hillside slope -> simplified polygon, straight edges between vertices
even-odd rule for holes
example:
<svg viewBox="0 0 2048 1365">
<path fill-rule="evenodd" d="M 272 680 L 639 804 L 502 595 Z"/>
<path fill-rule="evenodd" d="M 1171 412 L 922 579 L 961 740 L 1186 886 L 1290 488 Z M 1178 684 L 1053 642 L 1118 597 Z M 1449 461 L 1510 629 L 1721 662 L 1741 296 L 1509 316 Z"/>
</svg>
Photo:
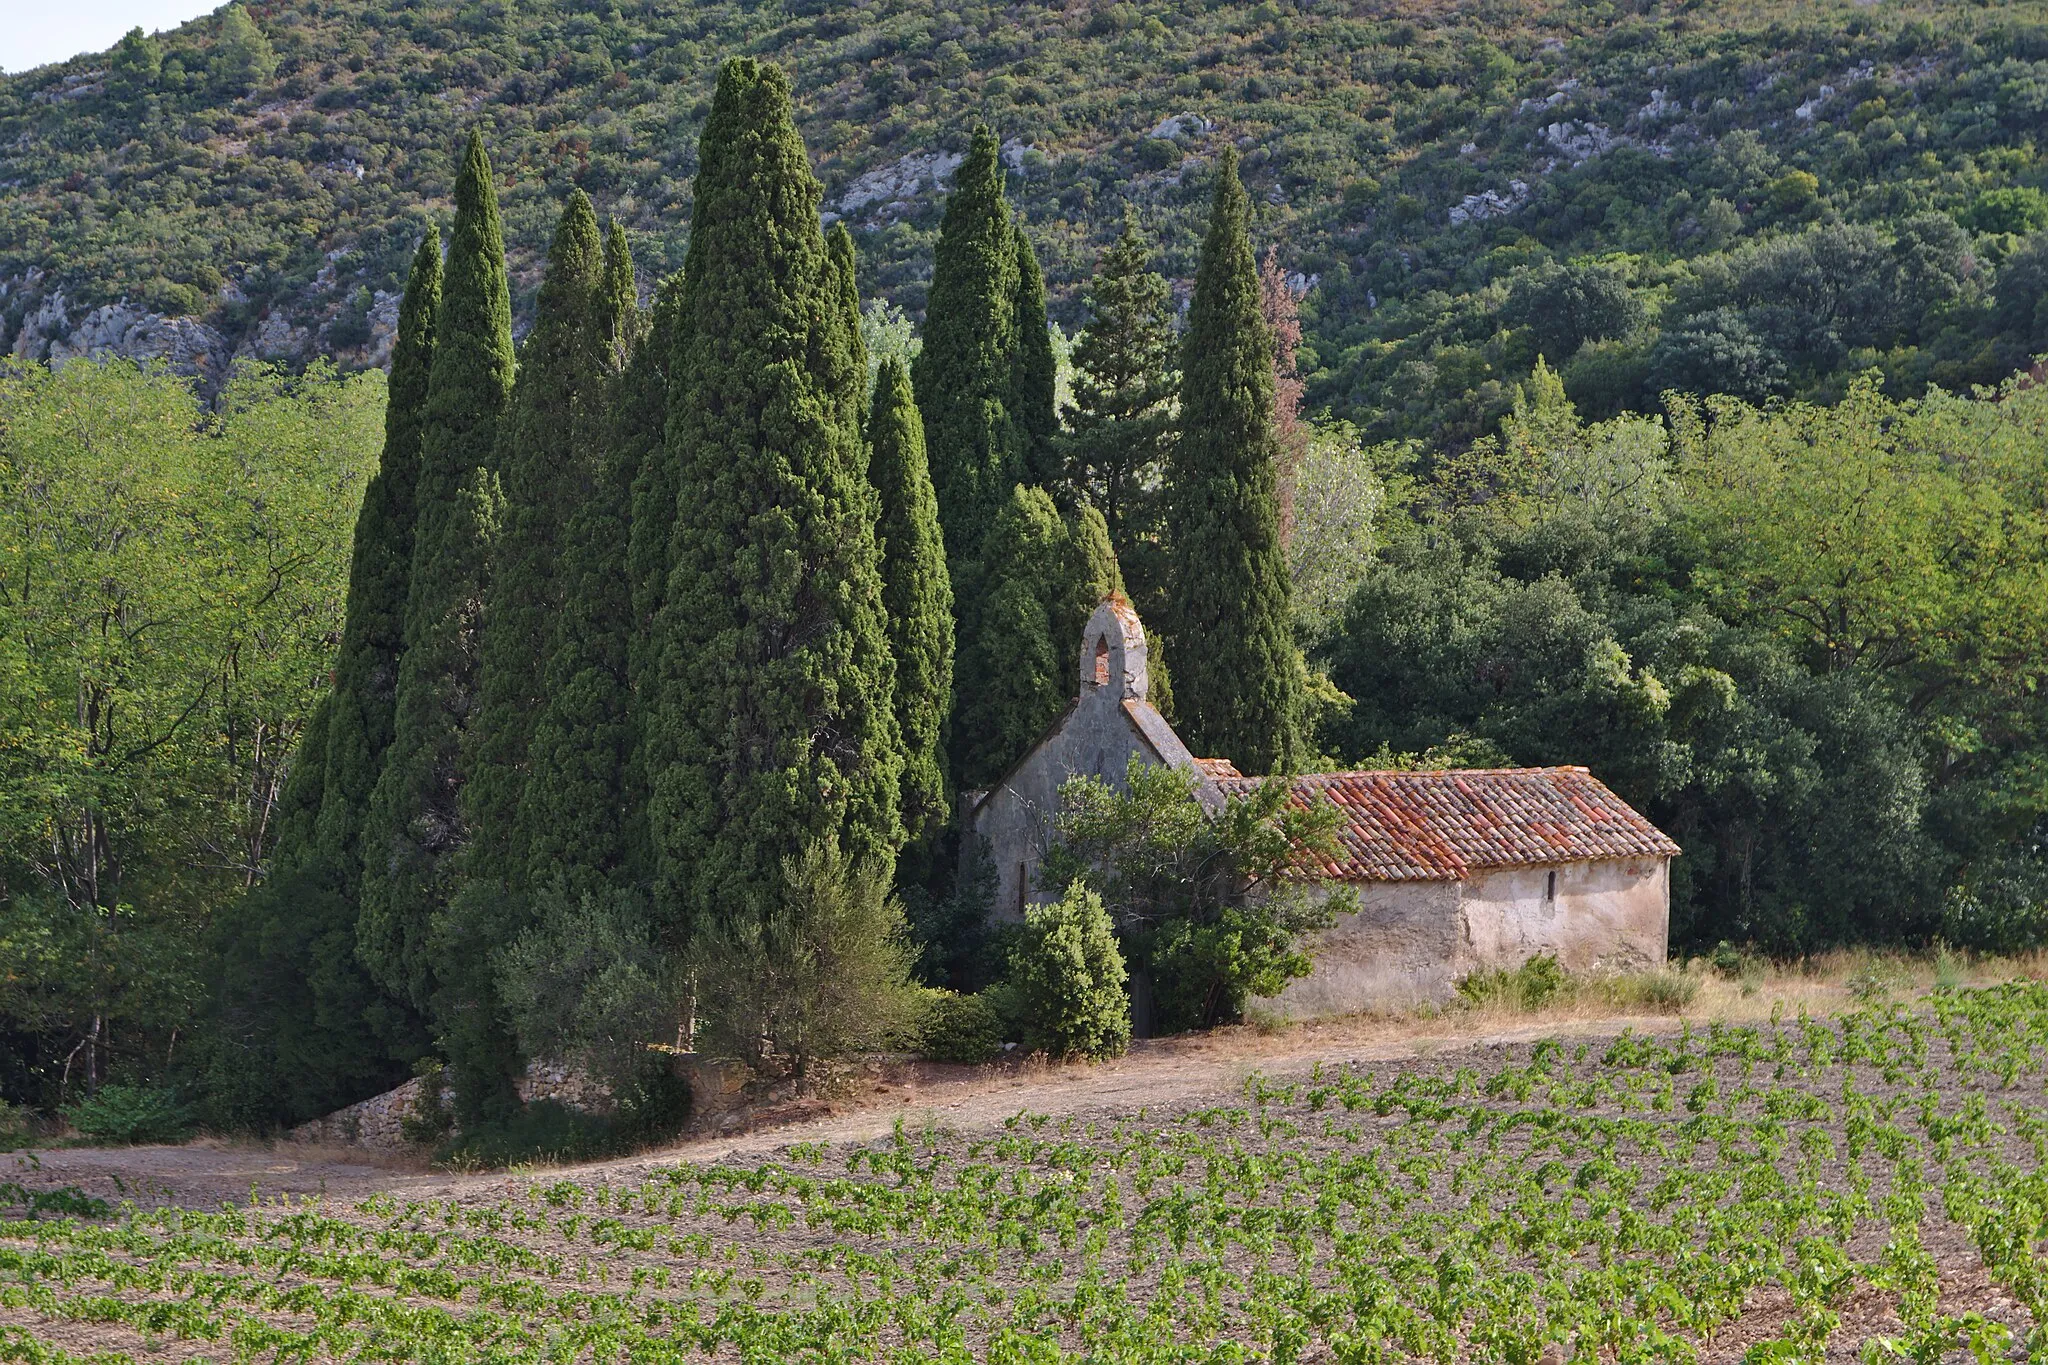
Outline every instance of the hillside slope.
<svg viewBox="0 0 2048 1365">
<path fill-rule="evenodd" d="M 424 222 L 443 213 L 462 131 L 483 123 L 501 171 L 518 287 L 530 293 L 546 231 L 571 184 L 630 226 L 647 279 L 682 261 L 698 132 L 719 60 L 748 51 L 788 66 L 830 210 L 856 227 L 866 288 L 918 311 L 945 178 L 975 120 L 998 128 L 1064 324 L 1081 322 L 1086 274 L 1129 205 L 1160 239 L 1167 274 L 1187 277 L 1213 149 L 1235 140 L 1269 240 L 1305 288 L 1310 397 L 1384 435 L 1456 441 L 1484 429 L 1541 350 L 1587 408 L 1643 407 L 1665 385 L 1829 394 L 1856 368 L 1882 366 L 1897 389 L 1994 380 L 2048 345 L 2048 201 L 2038 135 L 2048 117 L 2048 0 L 1959 5 L 1913 0 L 1469 0 L 1462 4 L 1376 0 L 1141 0 L 1011 8 L 943 0 L 249 0 L 250 25 L 231 9 L 150 41 L 0 80 L 0 347 L 31 358 L 113 350 L 216 372 L 238 354 L 375 364 L 388 342 L 401 269 Z"/>
</svg>

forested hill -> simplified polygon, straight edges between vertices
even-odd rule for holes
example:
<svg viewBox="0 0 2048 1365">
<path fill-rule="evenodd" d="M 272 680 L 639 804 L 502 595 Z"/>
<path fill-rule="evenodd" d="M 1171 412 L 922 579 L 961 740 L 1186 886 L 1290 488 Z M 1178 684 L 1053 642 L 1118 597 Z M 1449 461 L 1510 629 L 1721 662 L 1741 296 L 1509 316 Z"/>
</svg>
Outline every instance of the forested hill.
<svg viewBox="0 0 2048 1365">
<path fill-rule="evenodd" d="M 1234 140 L 1261 214 L 1256 231 L 1306 287 L 1308 398 L 1385 435 L 1458 442 L 1487 428 L 1541 350 L 1588 412 L 1647 407 L 1666 386 L 1832 397 L 1857 370 L 1881 366 L 1895 392 L 1996 380 L 2048 346 L 2048 169 L 2035 142 L 2048 125 L 2048 4 L 1825 0 L 1422 0 L 1142 0 L 1001 7 L 949 0 L 252 0 L 154 39 L 0 81 L 0 343 L 33 358 L 107 348 L 219 371 L 236 354 L 381 360 L 406 259 L 426 222 L 443 216 L 463 130 L 483 124 L 500 171 L 517 288 L 531 300 L 542 242 L 571 183 L 629 226 L 648 276 L 681 263 L 698 135 L 720 59 L 758 53 L 790 69 L 829 208 L 856 228 L 865 288 L 919 311 L 945 177 L 976 120 L 997 128 L 1063 324 L 1082 321 L 1086 276 L 1129 205 L 1158 237 L 1167 274 L 1189 276 L 1213 151 Z"/>
</svg>

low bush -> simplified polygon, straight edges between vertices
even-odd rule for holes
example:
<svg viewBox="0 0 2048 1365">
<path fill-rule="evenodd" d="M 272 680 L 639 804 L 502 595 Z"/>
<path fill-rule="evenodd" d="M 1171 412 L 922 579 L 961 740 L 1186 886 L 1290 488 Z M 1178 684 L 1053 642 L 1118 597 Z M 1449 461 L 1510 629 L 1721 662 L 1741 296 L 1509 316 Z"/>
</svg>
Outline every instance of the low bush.
<svg viewBox="0 0 2048 1365">
<path fill-rule="evenodd" d="M 189 1112 L 172 1091 L 162 1088 L 126 1085 L 107 1085 L 79 1104 L 63 1111 L 65 1119 L 83 1136 L 106 1144 L 179 1143 L 191 1135 L 193 1126 Z"/>
<path fill-rule="evenodd" d="M 1003 1022 L 995 1006 L 981 995 L 961 995 L 945 992 L 935 996 L 925 1023 L 919 1049 L 923 1056 L 936 1061 L 975 1064 L 986 1062 L 1000 1056 L 1005 1039 Z"/>
<path fill-rule="evenodd" d="M 1125 1051 L 1131 1038 L 1131 1014 L 1126 967 L 1101 896 L 1076 880 L 1060 901 L 1028 909 L 1025 934 L 1012 959 L 1012 978 L 1022 1010 L 1025 1045 L 1057 1057 L 1105 1058 Z"/>
<path fill-rule="evenodd" d="M 1484 970 L 1472 973 L 1458 983 L 1458 993 L 1463 1000 L 1475 1006 L 1496 1006 L 1522 1010 L 1539 1009 L 1569 992 L 1570 979 L 1554 955 L 1544 954 L 1529 959 L 1516 968 Z"/>
<path fill-rule="evenodd" d="M 552 1100 L 532 1102 L 509 1118 L 479 1126 L 456 1135 L 435 1153 L 436 1163 L 460 1170 L 500 1169 L 525 1162 L 569 1162 L 591 1160 L 617 1154 L 626 1146 L 614 1122 L 601 1116 L 580 1113 Z"/>
</svg>

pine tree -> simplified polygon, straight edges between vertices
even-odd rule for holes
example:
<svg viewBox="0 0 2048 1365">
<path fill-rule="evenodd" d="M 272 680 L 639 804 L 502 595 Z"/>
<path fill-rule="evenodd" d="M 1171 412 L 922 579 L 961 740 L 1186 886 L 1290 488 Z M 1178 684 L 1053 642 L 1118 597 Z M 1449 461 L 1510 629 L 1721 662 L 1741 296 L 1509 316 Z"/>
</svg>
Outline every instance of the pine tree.
<svg viewBox="0 0 2048 1365">
<path fill-rule="evenodd" d="M 949 560 L 958 575 L 963 562 L 977 559 L 987 527 L 1007 502 L 1011 487 L 1025 476 L 1009 406 L 1015 394 L 1014 366 L 1017 343 L 1018 252 L 1003 187 L 998 141 L 989 129 L 979 128 L 955 177 L 936 246 L 922 350 L 913 363 L 913 384 L 923 410 L 931 468 Z"/>
<path fill-rule="evenodd" d="M 960 689 L 954 728 L 955 771 L 961 789 L 984 788 L 998 779 L 1060 714 L 1078 686 L 1075 661 L 1088 614 L 1120 584 L 1099 513 L 1084 506 L 1071 521 L 1063 520 L 1048 492 L 1020 483 L 985 539 L 983 593 L 963 624 L 959 677 L 972 683 Z"/>
<path fill-rule="evenodd" d="M 503 527 L 494 551 L 481 646 L 481 702 L 468 730 L 468 779 L 461 798 L 470 834 L 468 874 L 523 888 L 529 879 L 516 828 L 527 780 L 530 737 L 546 696 L 544 670 L 566 597 L 561 576 L 565 522 L 595 486 L 605 448 L 600 429 L 613 350 L 602 315 L 603 249 L 597 219 L 587 196 L 573 191 L 560 219 L 537 300 L 534 325 L 520 350 L 518 379 L 499 436 L 497 461 L 504 498 Z"/>
<path fill-rule="evenodd" d="M 893 675 L 882 605 L 874 504 L 859 433 L 840 418 L 866 376 L 853 364 L 840 285 L 817 220 L 821 191 L 795 128 L 787 79 L 779 70 L 740 57 L 725 64 L 702 141 L 681 333 L 684 344 L 669 435 L 679 484 L 669 586 L 658 623 L 663 645 L 656 714 L 647 734 L 647 769 L 654 780 L 650 813 L 661 895 L 694 919 L 763 919 L 782 896 L 783 861 L 815 841 L 834 839 L 853 860 L 891 860 L 900 841 L 897 804 L 902 755 L 891 699 Z"/>
<path fill-rule="evenodd" d="M 1280 544 L 1276 497 L 1273 347 L 1261 310 L 1259 275 L 1248 234 L 1249 202 L 1237 175 L 1235 151 L 1226 147 L 1218 166 L 1211 221 L 1200 259 L 1183 350 L 1180 424 L 1166 478 L 1169 639 L 1176 644 L 1175 696 L 1182 733 L 1195 752 L 1227 757 L 1249 775 L 1286 770 L 1298 762 L 1303 669 L 1290 632 L 1289 586 Z"/>
<path fill-rule="evenodd" d="M 1167 281 L 1149 268 L 1149 248 L 1134 216 L 1127 216 L 1119 239 L 1103 254 L 1087 302 L 1092 318 L 1074 346 L 1074 402 L 1067 415 L 1073 432 L 1067 443 L 1069 476 L 1103 513 L 1114 548 L 1128 575 L 1135 579 L 1157 532 L 1156 484 L 1171 429 L 1175 381 L 1170 297 Z"/>
<path fill-rule="evenodd" d="M 1051 338 L 1043 274 L 1021 222 L 1012 225 L 1017 259 L 1017 285 L 1013 305 L 1018 341 L 1012 372 L 1012 392 L 1009 408 L 1014 420 L 1023 480 L 1052 490 L 1061 483 L 1056 404 L 1057 362 Z"/>
<path fill-rule="evenodd" d="M 891 356 L 880 364 L 867 431 L 871 449 L 870 477 L 880 501 L 879 537 L 882 556 L 883 594 L 895 667 L 894 705 L 906 757 L 902 786 L 903 824 L 912 838 L 931 837 L 945 822 L 947 810 L 941 737 L 951 702 L 955 637 L 953 597 L 928 469 L 922 420 L 912 395 L 909 373 L 901 361 Z"/>
<path fill-rule="evenodd" d="M 498 422 L 512 386 L 514 367 L 509 296 L 494 183 L 480 138 L 472 133 L 455 190 L 455 211 L 421 428 L 421 461 L 416 490 L 417 520 L 405 618 L 405 644 L 396 691 L 393 739 L 371 800 L 363 836 L 365 870 L 358 944 L 364 963 L 383 986 L 422 1004 L 432 996 L 436 973 L 430 941 L 435 914 L 453 888 L 453 861 L 467 839 L 459 805 L 463 731 L 477 704 L 477 646 L 489 547 L 498 519 L 494 454 Z"/>
<path fill-rule="evenodd" d="M 442 292 L 440 233 L 431 227 L 416 251 L 401 304 L 389 375 L 384 444 L 379 470 L 368 485 L 355 530 L 344 627 L 328 706 L 322 796 L 318 817 L 318 845 L 323 858 L 340 875 L 339 887 L 352 903 L 360 889 L 363 863 L 361 839 L 369 804 L 392 739 L 414 550 L 423 420 Z"/>
<path fill-rule="evenodd" d="M 632 748 L 628 653 L 632 630 L 631 592 L 627 576 L 627 537 L 639 448 L 613 434 L 602 443 L 603 459 L 587 468 L 584 485 L 570 490 L 572 507 L 561 539 L 561 602 L 546 667 L 542 703 L 530 745 L 530 769 L 519 811 L 519 846 L 533 883 L 560 883 L 574 897 L 624 879 L 631 849 L 632 793 L 628 779 Z M 603 279 L 592 309 L 604 364 L 602 395 L 618 397 L 640 332 L 630 255 L 623 232 L 615 224 L 607 239 Z"/>
</svg>

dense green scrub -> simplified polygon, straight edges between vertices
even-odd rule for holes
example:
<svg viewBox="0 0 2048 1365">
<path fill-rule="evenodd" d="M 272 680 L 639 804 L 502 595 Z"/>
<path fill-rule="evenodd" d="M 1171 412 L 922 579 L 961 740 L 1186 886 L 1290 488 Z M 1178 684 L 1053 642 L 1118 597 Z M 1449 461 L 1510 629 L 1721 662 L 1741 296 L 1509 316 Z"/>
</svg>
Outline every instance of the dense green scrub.
<svg viewBox="0 0 2048 1365">
<path fill-rule="evenodd" d="M 21 281 L 5 299 L 10 343 L 54 286 L 72 303 L 66 333 L 92 304 L 123 298 L 163 312 L 208 316 L 236 341 L 266 319 L 314 328 L 307 345 L 357 356 L 380 290 L 394 295 L 423 224 L 446 213 L 464 125 L 489 129 L 523 315 L 560 202 L 574 185 L 627 225 L 650 279 L 682 264 L 700 133 L 720 60 L 755 53 L 791 69 L 799 123 L 833 211 L 854 227 L 863 281 L 917 313 L 942 206 L 926 158 L 962 150 L 976 119 L 995 127 L 1060 320 L 1072 329 L 1097 255 L 1132 205 L 1162 242 L 1167 275 L 1192 276 L 1217 149 L 1239 145 L 1260 247 L 1276 241 L 1308 292 L 1303 366 L 1311 398 L 1384 434 L 1470 441 L 1499 415 L 1540 351 L 1598 411 L 1652 407 L 1664 386 L 1836 396 L 1860 368 L 1880 366 L 1896 394 L 1996 380 L 2048 346 L 2040 126 L 2048 104 L 2048 33 L 2040 0 L 1984 6 L 1832 0 L 1728 0 L 1683 7 L 1531 0 L 1482 7 L 1134 0 L 1061 9 L 923 0 L 493 5 L 377 0 L 266 0 L 251 27 L 216 15 L 127 48 L 0 80 L 0 272 Z"/>
<path fill-rule="evenodd" d="M 535 1178 L 449 1198 L 260 1204 L 205 1212 L 126 1205 L 112 1218 L 0 1222 L 0 1356 L 68 1362 L 44 1334 L 87 1321 L 129 1339 L 361 1359 L 1132 1361 L 1534 1361 L 1554 1344 L 1567 1360 L 1687 1361 L 1733 1346 L 1763 1360 L 1813 1359 L 1832 1346 L 1879 1360 L 2042 1349 L 2048 1282 L 2035 1236 L 2048 1201 L 2043 1072 L 2048 1063 L 2048 989 L 2025 982 L 1819 1019 L 1485 1049 L 1424 1061 L 1324 1067 L 1280 1083 L 1254 1075 L 1237 1098 L 1087 1121 L 1021 1113 L 992 1135 L 909 1129 L 868 1145 L 797 1144 L 775 1161 L 655 1166 L 637 1180 Z"/>
</svg>

